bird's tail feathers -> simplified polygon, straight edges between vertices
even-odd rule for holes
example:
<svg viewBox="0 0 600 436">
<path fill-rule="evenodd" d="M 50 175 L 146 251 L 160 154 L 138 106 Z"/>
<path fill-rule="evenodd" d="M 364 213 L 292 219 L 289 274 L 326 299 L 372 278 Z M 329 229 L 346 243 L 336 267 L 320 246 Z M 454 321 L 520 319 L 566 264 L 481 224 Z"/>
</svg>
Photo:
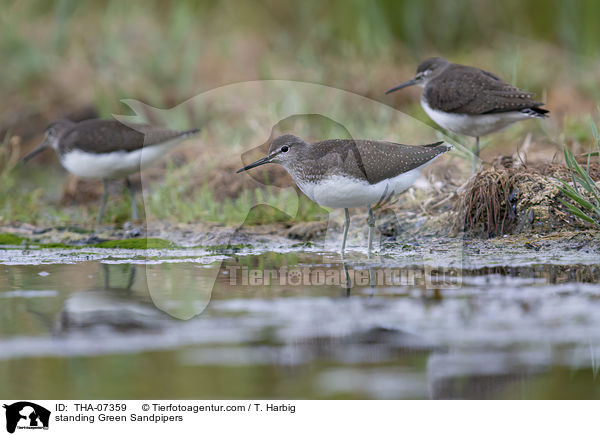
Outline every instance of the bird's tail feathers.
<svg viewBox="0 0 600 436">
<path fill-rule="evenodd" d="M 444 143 L 444 141 L 441 141 L 437 142 L 428 144 L 424 144 L 423 147 L 431 148 L 436 147 Z"/>
<path fill-rule="evenodd" d="M 192 136 L 197 134 L 202 130 L 198 128 L 196 128 L 187 130 L 181 132 L 181 136 L 183 137 L 187 137 Z"/>
<path fill-rule="evenodd" d="M 523 109 L 522 108 L 520 112 L 528 116 L 536 118 L 547 118 L 550 111 L 542 108 L 538 106 L 531 106 L 533 107 Z"/>
<path fill-rule="evenodd" d="M 435 148 L 440 147 L 438 148 L 443 149 L 442 153 L 444 153 L 453 149 L 454 147 L 453 145 L 449 143 L 445 143 L 445 141 L 439 141 L 439 142 L 428 144 L 423 145 L 423 147 L 428 148 Z"/>
</svg>

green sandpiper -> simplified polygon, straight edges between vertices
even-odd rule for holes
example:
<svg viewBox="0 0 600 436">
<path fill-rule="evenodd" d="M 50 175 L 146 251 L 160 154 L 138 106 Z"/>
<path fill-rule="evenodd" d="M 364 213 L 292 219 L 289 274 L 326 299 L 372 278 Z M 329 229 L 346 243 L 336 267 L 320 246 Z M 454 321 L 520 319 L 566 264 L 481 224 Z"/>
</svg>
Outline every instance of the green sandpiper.
<svg viewBox="0 0 600 436">
<path fill-rule="evenodd" d="M 479 137 L 502 129 L 517 121 L 533 118 L 546 118 L 549 111 L 540 107 L 544 104 L 533 100 L 534 94 L 519 89 L 507 83 L 494 74 L 475 67 L 454 64 L 440 57 L 434 57 L 425 60 L 419 64 L 414 78 L 387 91 L 388 94 L 412 85 L 417 85 L 424 88 L 421 98 L 421 105 L 430 118 L 443 128 L 455 133 L 477 138 L 474 153 L 473 171 L 475 171 L 477 159 L 479 155 Z"/>
<path fill-rule="evenodd" d="M 199 129 L 181 130 L 172 130 L 162 127 L 145 124 L 125 124 L 116 120 L 92 119 L 76 122 L 66 119 L 62 119 L 52 123 L 46 128 L 44 141 L 24 158 L 25 163 L 46 148 L 54 148 L 63 167 L 73 174 L 83 178 L 95 178 L 102 179 L 104 183 L 104 193 L 98 217 L 99 224 L 104 214 L 108 193 L 107 185 L 109 179 L 124 178 L 130 193 L 132 202 L 132 219 L 138 219 L 135 191 L 128 176 L 153 163 L 186 138 L 199 132 Z"/>
<path fill-rule="evenodd" d="M 345 222 L 341 252 L 344 255 L 350 220 L 348 208 L 353 207 L 367 206 L 369 211 L 369 220 L 368 254 L 371 255 L 373 229 L 375 224 L 372 206 L 408 189 L 415 181 L 422 169 L 451 148 L 441 142 L 424 145 L 413 146 L 384 141 L 343 139 L 333 139 L 310 143 L 290 134 L 285 134 L 274 139 L 271 143 L 267 156 L 238 170 L 238 173 L 269 163 L 277 163 L 284 167 L 301 190 L 312 200 L 321 205 L 332 208 L 343 208 L 345 212 Z"/>
</svg>

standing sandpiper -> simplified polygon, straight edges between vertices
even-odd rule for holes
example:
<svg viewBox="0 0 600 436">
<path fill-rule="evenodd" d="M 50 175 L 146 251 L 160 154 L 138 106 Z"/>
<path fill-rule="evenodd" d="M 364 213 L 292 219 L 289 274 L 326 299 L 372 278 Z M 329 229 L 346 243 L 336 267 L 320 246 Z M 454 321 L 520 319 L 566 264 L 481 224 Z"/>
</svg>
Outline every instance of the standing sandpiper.
<svg viewBox="0 0 600 436">
<path fill-rule="evenodd" d="M 384 141 L 341 139 L 335 139 L 312 143 L 308 143 L 296 136 L 288 134 L 275 138 L 271 143 L 267 156 L 238 170 L 237 173 L 268 163 L 278 163 L 286 169 L 300 189 L 312 200 L 321 205 L 332 208 L 345 208 L 345 222 L 341 252 L 343 257 L 350 220 L 348 208 L 352 207 L 369 206 L 369 219 L 368 254 L 372 252 L 372 236 L 375 223 L 371 206 L 407 189 L 413 184 L 422 169 L 440 155 L 451 149 L 442 142 L 427 145 L 411 146 Z"/>
<path fill-rule="evenodd" d="M 479 137 L 499 130 L 517 121 L 532 118 L 546 118 L 549 111 L 540 107 L 544 104 L 533 100 L 534 94 L 523 91 L 507 83 L 495 75 L 478 68 L 451 63 L 441 57 L 433 57 L 420 63 L 414 78 L 387 91 L 386 95 L 414 84 L 424 88 L 421 98 L 421 105 L 430 118 L 442 127 L 452 132 L 477 138 L 474 153 L 473 171 L 475 171 L 477 159 L 479 155 Z"/>
<path fill-rule="evenodd" d="M 132 206 L 132 219 L 138 219 L 135 191 L 127 176 L 153 163 L 168 151 L 189 136 L 198 133 L 199 129 L 177 131 L 145 124 L 131 124 L 127 125 L 115 120 L 89 119 L 77 123 L 63 118 L 51 124 L 45 129 L 45 139 L 41 144 L 24 158 L 25 163 L 47 147 L 53 148 L 57 153 L 63 167 L 71 173 L 83 178 L 98 178 L 104 181 L 104 193 L 98 219 L 100 224 L 104 213 L 108 195 L 108 179 L 124 178 L 131 196 Z"/>
</svg>

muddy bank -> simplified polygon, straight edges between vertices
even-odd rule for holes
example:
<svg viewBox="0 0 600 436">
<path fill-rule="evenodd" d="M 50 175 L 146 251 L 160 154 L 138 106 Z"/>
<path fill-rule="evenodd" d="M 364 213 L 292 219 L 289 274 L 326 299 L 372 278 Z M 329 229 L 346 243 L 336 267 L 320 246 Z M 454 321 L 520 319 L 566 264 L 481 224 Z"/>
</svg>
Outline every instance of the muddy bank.
<svg viewBox="0 0 600 436">
<path fill-rule="evenodd" d="M 284 224 L 276 224 L 257 226 L 244 226 L 237 228 L 220 226 L 160 223 L 152 223 L 147 227 L 137 227 L 130 224 L 121 229 L 114 229 L 106 226 L 93 231 L 71 227 L 40 229 L 27 225 L 15 227 L 0 226 L 0 248 L 24 249 L 33 248 L 104 248 L 127 249 L 210 248 L 214 249 L 243 248 L 256 252 L 277 251 L 337 251 L 341 238 L 341 222 L 334 217 L 328 221 L 298 224 L 290 227 Z M 555 232 L 541 235 L 530 234 L 506 235 L 488 239 L 468 238 L 464 235 L 449 237 L 406 232 L 399 236 L 387 236 L 382 232 L 376 232 L 374 247 L 382 255 L 403 255 L 412 251 L 445 252 L 449 244 L 458 244 L 473 256 L 483 253 L 505 253 L 508 265 L 513 254 L 519 253 L 533 257 L 539 253 L 550 254 L 554 252 L 572 255 L 600 256 L 600 230 L 587 230 Z M 349 232 L 349 246 L 351 250 L 361 252 L 366 249 L 367 226 L 366 217 L 356 216 Z"/>
<path fill-rule="evenodd" d="M 110 225 L 98 226 L 88 229 L 76 226 L 38 227 L 27 224 L 0 226 L 0 246 L 24 247 L 34 244 L 49 248 L 96 246 L 103 248 L 135 248 L 162 248 L 153 246 L 157 243 L 162 246 L 169 244 L 175 247 L 191 247 L 204 246 L 208 247 L 234 245 L 273 244 L 294 243 L 286 235 L 289 226 L 278 224 L 244 227 L 237 227 L 206 224 L 175 224 L 167 222 L 154 221 L 149 223 L 135 223 L 127 222 L 121 229 Z M 117 247 L 118 242 L 127 241 L 128 247 Z M 135 246 L 134 241 L 139 241 L 139 246 Z"/>
</svg>

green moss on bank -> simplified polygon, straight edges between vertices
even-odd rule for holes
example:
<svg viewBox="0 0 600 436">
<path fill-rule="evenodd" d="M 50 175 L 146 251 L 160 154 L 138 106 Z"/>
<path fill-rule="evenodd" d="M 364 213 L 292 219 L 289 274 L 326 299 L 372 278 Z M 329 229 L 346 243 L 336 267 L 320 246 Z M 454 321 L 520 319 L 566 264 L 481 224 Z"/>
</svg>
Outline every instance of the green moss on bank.
<svg viewBox="0 0 600 436">
<path fill-rule="evenodd" d="M 170 241 L 158 238 L 133 238 L 131 239 L 117 240 L 105 241 L 92 245 L 92 247 L 101 248 L 137 249 L 155 249 L 176 248 L 176 245 L 171 242 Z"/>
<path fill-rule="evenodd" d="M 107 248 L 130 249 L 155 249 L 176 248 L 177 246 L 170 241 L 158 238 L 136 238 L 117 240 L 104 241 L 96 244 L 80 245 L 71 245 L 63 243 L 42 243 L 36 242 L 24 237 L 8 233 L 0 233 L 0 249 L 3 246 L 17 246 L 21 245 L 33 249 L 39 249 L 62 248 L 68 249 L 91 248 Z"/>
<path fill-rule="evenodd" d="M 7 233 L 0 233 L 0 245 L 20 245 L 22 242 L 28 240 L 25 238 L 23 238 L 13 234 Z"/>
</svg>

